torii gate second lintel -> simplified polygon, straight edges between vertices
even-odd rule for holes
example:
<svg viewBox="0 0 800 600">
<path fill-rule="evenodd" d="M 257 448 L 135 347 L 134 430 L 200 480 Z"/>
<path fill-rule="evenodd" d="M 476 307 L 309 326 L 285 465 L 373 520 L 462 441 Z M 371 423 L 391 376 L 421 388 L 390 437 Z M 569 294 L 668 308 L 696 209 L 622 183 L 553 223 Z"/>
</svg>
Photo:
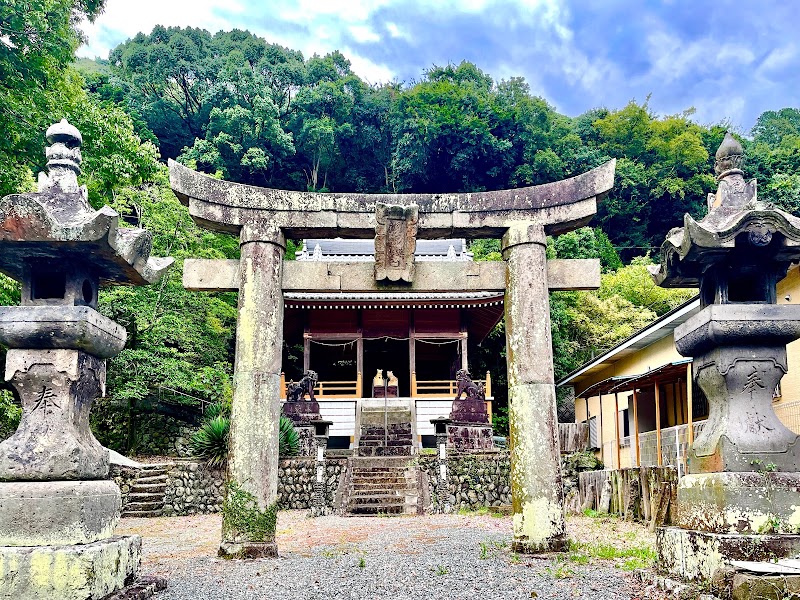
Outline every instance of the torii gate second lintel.
<svg viewBox="0 0 800 600">
<path fill-rule="evenodd" d="M 254 502 L 262 520 L 272 518 L 277 491 L 281 353 L 283 334 L 283 302 L 285 235 L 295 239 L 322 237 L 367 238 L 375 237 L 377 204 L 418 207 L 417 233 L 422 240 L 450 237 L 501 237 L 505 266 L 505 308 L 511 442 L 511 478 L 514 530 L 513 549 L 521 553 L 560 550 L 566 545 L 549 311 L 549 277 L 545 235 L 558 235 L 586 224 L 596 212 L 596 203 L 612 189 L 615 165 L 613 160 L 582 175 L 552 183 L 525 188 L 469 194 L 328 194 L 277 190 L 248 186 L 211 178 L 169 161 L 171 186 L 198 225 L 216 231 L 240 235 L 241 253 L 238 269 L 225 268 L 223 287 L 235 279 L 239 289 L 234 390 L 230 437 L 229 473 L 237 491 Z M 250 530 L 247 519 L 223 514 L 222 554 L 250 557 L 277 555 L 273 531 L 265 533 L 263 527 Z M 596 286 L 599 264 L 590 265 L 582 282 L 579 271 L 568 278 L 576 290 Z M 202 268 L 201 261 L 193 261 L 192 269 Z"/>
</svg>

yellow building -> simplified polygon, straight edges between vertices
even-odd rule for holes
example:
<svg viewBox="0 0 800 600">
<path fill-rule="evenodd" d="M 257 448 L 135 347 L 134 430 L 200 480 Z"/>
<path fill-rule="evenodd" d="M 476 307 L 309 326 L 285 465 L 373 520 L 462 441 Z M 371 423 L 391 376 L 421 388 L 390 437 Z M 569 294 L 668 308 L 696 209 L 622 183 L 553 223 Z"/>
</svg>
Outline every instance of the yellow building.
<svg viewBox="0 0 800 600">
<path fill-rule="evenodd" d="M 603 354 L 586 363 L 558 382 L 558 386 L 573 386 L 575 393 L 575 408 L 576 422 L 589 422 L 590 444 L 607 468 L 623 468 L 635 466 L 673 465 L 685 473 L 687 445 L 701 429 L 708 414 L 708 404 L 698 385 L 686 386 L 691 380 L 691 359 L 679 355 L 674 345 L 673 330 L 700 310 L 700 300 L 696 297 L 673 310 Z M 775 393 L 774 407 L 778 416 L 787 427 L 800 434 L 800 339 L 788 345 L 788 371 Z M 800 303 L 800 267 L 793 266 L 777 288 L 778 303 Z"/>
</svg>

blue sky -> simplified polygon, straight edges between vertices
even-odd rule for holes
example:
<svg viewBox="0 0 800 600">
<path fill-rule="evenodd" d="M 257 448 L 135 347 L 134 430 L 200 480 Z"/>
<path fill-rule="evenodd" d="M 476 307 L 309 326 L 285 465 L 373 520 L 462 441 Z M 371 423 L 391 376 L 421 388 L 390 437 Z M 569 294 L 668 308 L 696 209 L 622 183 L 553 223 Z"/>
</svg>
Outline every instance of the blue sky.
<svg viewBox="0 0 800 600">
<path fill-rule="evenodd" d="M 213 32 L 233 28 L 249 29 L 270 41 L 301 51 L 307 56 L 339 49 L 352 61 L 354 71 L 372 84 L 395 79 L 410 83 L 432 66 L 471 60 L 496 79 L 524 76 L 534 94 L 542 96 L 562 112 L 573 117 L 594 107 L 620 108 L 632 99 L 642 102 L 650 94 L 650 107 L 659 114 L 673 114 L 694 107 L 696 121 L 706 124 L 726 122 L 745 134 L 762 111 L 800 106 L 800 36 L 796 33 L 800 4 L 792 1 L 706 0 L 649 2 L 629 0 L 510 1 L 498 0 L 232 0 L 107 0 L 106 12 L 93 24 L 83 25 L 89 42 L 79 50 L 79 55 L 107 57 L 109 49 L 140 31 L 149 32 L 154 25 L 203 27 Z"/>
</svg>

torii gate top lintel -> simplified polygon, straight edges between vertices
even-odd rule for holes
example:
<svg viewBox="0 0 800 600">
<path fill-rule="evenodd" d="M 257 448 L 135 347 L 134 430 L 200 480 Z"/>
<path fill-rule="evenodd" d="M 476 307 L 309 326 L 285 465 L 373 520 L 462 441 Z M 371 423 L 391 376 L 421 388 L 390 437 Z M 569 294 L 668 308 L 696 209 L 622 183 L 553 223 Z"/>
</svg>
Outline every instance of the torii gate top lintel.
<svg viewBox="0 0 800 600">
<path fill-rule="evenodd" d="M 210 177 L 169 160 L 171 187 L 181 202 L 189 207 L 191 216 L 202 227 L 223 232 L 238 233 L 242 225 L 267 218 L 291 237 L 334 237 L 371 238 L 375 235 L 377 203 L 408 206 L 414 204 L 419 207 L 419 237 L 424 240 L 445 237 L 501 237 L 513 221 L 531 221 L 543 225 L 547 234 L 559 234 L 586 224 L 596 212 L 596 202 L 604 197 L 613 186 L 615 159 L 573 178 L 530 187 L 473 193 L 429 194 L 388 194 L 320 193 L 279 190 L 239 184 Z"/>
</svg>

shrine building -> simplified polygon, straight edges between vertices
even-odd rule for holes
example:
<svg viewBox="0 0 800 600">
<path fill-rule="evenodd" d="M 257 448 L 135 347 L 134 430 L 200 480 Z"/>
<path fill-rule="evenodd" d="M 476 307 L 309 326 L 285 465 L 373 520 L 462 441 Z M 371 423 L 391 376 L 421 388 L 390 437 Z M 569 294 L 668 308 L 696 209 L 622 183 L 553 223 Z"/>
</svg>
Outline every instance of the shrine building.
<svg viewBox="0 0 800 600">
<path fill-rule="evenodd" d="M 388 391 L 387 401 L 411 413 L 412 435 L 414 448 L 435 447 L 434 427 L 430 419 L 449 416 L 456 391 L 457 370 L 470 368 L 469 349 L 482 342 L 503 316 L 504 290 L 438 291 L 416 291 L 393 286 L 383 291 L 349 292 L 323 290 L 285 291 L 284 296 L 284 371 L 281 378 L 282 398 L 286 399 L 286 383 L 299 380 L 309 368 L 318 374 L 315 390 L 322 418 L 332 422 L 329 445 L 330 449 L 350 449 L 356 445 L 362 411 Z M 296 256 L 297 262 L 315 262 L 326 265 L 374 262 L 375 244 L 372 240 L 317 239 L 304 241 Z M 464 239 L 417 240 L 414 257 L 417 263 L 453 263 L 474 260 Z M 473 381 L 485 384 L 487 410 L 491 418 L 492 385 L 491 374 L 472 372 Z M 385 386 L 373 383 L 380 370 Z"/>
</svg>

